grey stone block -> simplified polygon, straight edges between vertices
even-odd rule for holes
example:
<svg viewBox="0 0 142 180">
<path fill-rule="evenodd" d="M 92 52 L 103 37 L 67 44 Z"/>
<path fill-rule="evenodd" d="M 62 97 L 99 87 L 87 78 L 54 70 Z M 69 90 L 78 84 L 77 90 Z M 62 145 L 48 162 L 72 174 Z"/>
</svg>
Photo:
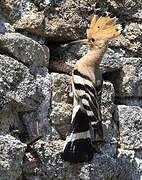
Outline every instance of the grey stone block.
<svg viewBox="0 0 142 180">
<path fill-rule="evenodd" d="M 138 57 L 140 58 L 130 57 L 132 58 L 124 58 L 123 61 L 123 67 L 120 71 L 113 74 L 114 75 L 109 78 L 113 81 L 111 82 L 113 82 L 116 94 L 116 96 L 121 97 L 137 97 L 137 98 L 142 96 L 142 62 L 141 64 L 142 58 Z"/>
<path fill-rule="evenodd" d="M 134 106 L 130 106 L 120 105 L 116 107 L 115 116 L 115 120 L 118 121 L 119 121 L 120 141 L 120 147 L 124 149 L 132 150 L 137 149 L 141 149 L 142 147 L 142 114 L 142 110 L 140 107 Z"/>
<path fill-rule="evenodd" d="M 0 52 L 5 53 L 7 53 L 18 60 L 19 61 L 27 65 L 40 66 L 48 66 L 49 62 L 49 49 L 44 44 L 43 46 L 38 43 L 30 38 L 27 37 L 19 33 L 7 33 L 3 35 L 2 33 L 0 36 L 0 41 L 1 47 Z"/>
<path fill-rule="evenodd" d="M 22 143 L 18 140 L 11 136 L 7 134 L 0 132 L 0 179 L 5 180 L 9 180 L 7 179 L 14 180 L 18 178 L 19 178 L 22 173 L 22 166 L 24 154 L 26 149 L 26 145 Z"/>
</svg>

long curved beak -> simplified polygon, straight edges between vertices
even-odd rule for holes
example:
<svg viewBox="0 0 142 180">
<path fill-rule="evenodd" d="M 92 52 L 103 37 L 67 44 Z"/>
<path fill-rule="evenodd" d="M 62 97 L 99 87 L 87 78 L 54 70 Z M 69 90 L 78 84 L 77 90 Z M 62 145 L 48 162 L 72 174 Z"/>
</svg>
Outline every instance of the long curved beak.
<svg viewBox="0 0 142 180">
<path fill-rule="evenodd" d="M 81 40 L 73 41 L 69 43 L 61 45 L 61 47 L 67 47 L 71 45 L 73 45 L 77 43 L 84 44 L 88 44 L 88 39 L 83 39 Z"/>
</svg>

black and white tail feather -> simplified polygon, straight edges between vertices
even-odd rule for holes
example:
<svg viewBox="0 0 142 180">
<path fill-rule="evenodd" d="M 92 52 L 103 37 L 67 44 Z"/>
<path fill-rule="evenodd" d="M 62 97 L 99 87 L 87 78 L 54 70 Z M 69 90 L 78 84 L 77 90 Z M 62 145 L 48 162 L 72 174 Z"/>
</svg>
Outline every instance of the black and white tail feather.
<svg viewBox="0 0 142 180">
<path fill-rule="evenodd" d="M 97 133 L 103 141 L 103 131 L 101 121 L 102 123 L 101 112 L 101 100 L 102 86 L 103 82 L 101 73 L 99 69 L 99 65 L 103 56 L 107 49 L 108 41 L 120 35 L 122 29 L 120 24 L 115 25 L 116 21 L 115 17 L 111 18 L 108 12 L 105 12 L 99 19 L 98 15 L 94 14 L 90 16 L 91 20 L 90 26 L 87 32 L 88 43 L 91 49 L 88 53 L 77 62 L 74 68 L 72 75 L 72 84 L 74 96 L 74 106 L 72 116 L 71 127 L 68 133 L 63 150 L 61 157 L 65 160 L 73 163 L 84 162 L 88 162 L 92 160 L 94 152 L 94 148 L 93 144 L 94 142 L 94 138 Z"/>
</svg>

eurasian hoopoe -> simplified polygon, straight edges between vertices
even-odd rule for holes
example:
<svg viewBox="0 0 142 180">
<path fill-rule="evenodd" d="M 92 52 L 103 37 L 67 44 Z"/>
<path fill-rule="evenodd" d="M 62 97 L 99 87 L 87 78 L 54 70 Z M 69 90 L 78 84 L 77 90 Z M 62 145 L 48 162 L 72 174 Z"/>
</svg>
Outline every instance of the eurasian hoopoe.
<svg viewBox="0 0 142 180">
<path fill-rule="evenodd" d="M 102 75 L 100 71 L 99 66 L 103 56 L 107 49 L 108 45 L 108 41 L 120 35 L 122 29 L 120 24 L 115 25 L 116 21 L 115 17 L 111 18 L 107 12 L 100 17 L 96 14 L 91 15 L 91 21 L 89 29 L 87 29 L 87 37 L 88 41 L 87 41 L 90 46 L 90 51 L 76 63 L 72 73 L 72 85 L 74 96 L 74 105 L 72 116 L 71 127 L 68 133 L 64 146 L 63 152 L 61 156 L 65 161 L 73 162 L 74 163 L 91 161 L 93 157 L 94 151 L 93 144 L 94 138 L 96 131 L 103 140 L 103 131 L 101 121 L 102 121 L 101 112 L 101 97 L 103 80 L 102 79 Z"/>
</svg>

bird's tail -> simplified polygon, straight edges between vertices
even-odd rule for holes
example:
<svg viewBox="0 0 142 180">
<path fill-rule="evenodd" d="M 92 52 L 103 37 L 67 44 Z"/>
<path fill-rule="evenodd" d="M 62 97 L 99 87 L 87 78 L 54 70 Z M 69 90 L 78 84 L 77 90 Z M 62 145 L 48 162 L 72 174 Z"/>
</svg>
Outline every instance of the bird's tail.
<svg viewBox="0 0 142 180">
<path fill-rule="evenodd" d="M 70 130 L 66 139 L 63 151 L 61 156 L 63 160 L 68 161 L 74 163 L 83 162 L 87 162 L 91 161 L 93 157 L 94 151 L 91 140 L 91 127 L 90 120 L 86 113 L 81 109 L 80 105 L 74 107 L 73 112 L 72 122 Z"/>
</svg>

